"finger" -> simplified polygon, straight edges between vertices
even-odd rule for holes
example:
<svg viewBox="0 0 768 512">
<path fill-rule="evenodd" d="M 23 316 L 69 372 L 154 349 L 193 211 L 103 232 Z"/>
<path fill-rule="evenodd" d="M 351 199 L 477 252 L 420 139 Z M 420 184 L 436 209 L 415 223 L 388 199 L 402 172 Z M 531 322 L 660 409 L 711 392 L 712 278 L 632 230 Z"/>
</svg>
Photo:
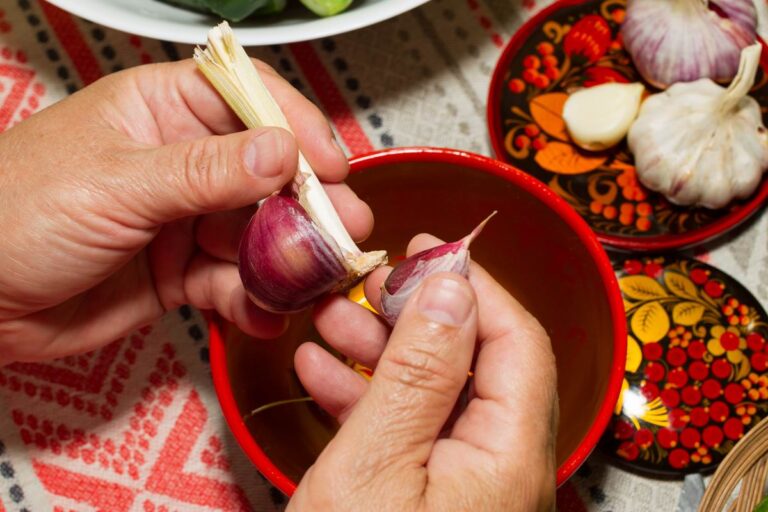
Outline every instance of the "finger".
<svg viewBox="0 0 768 512">
<path fill-rule="evenodd" d="M 486 355 L 477 361 L 477 367 L 484 363 L 488 371 L 474 381 L 475 392 L 482 397 L 503 400 L 515 400 L 527 414 L 536 410 L 535 400 L 551 397 L 555 388 L 556 377 L 551 342 L 545 330 L 533 316 L 478 264 L 471 262 L 469 279 L 479 298 L 479 323 L 480 355 Z M 408 256 L 444 243 L 439 238 L 426 234 L 420 234 L 413 238 L 407 250 Z M 531 394 L 526 401 L 514 399 L 520 396 L 520 384 L 529 381 L 533 383 L 525 387 Z M 496 343 L 497 339 L 509 336 L 507 343 Z M 531 368 L 540 368 L 543 373 L 534 372 Z M 509 365 L 512 360 L 526 361 Z"/>
<path fill-rule="evenodd" d="M 336 142 L 328 121 L 318 108 L 270 67 L 264 63 L 253 59 L 265 84 L 285 115 L 295 135 L 302 152 L 322 181 L 337 182 L 343 180 L 348 172 L 348 160 Z M 212 133 L 220 135 L 242 130 L 243 126 L 219 94 L 196 68 L 195 64 L 190 58 L 173 64 L 156 66 L 154 72 L 140 83 L 144 98 L 155 96 L 155 103 L 172 100 L 190 112 L 189 120 L 199 122 L 208 127 Z M 166 80 L 172 80 L 161 94 L 157 94 L 158 83 L 167 83 Z"/>
<path fill-rule="evenodd" d="M 375 311 L 381 311 L 381 294 L 382 288 L 388 276 L 392 271 L 394 267 L 387 266 L 383 266 L 378 268 L 368 275 L 365 281 L 364 288 L 366 299 Z"/>
<path fill-rule="evenodd" d="M 215 258 L 234 263 L 238 262 L 238 251 L 241 239 L 250 219 L 256 211 L 256 205 L 242 208 L 212 213 L 199 218 L 196 228 L 196 241 L 199 247 L 210 255 Z"/>
<path fill-rule="evenodd" d="M 160 225 L 180 218 L 251 205 L 275 191 L 292 179 L 296 169 L 297 155 L 294 139 L 284 130 L 273 128 L 263 128 L 222 136 L 215 136 L 149 149 L 137 150 L 122 156 L 126 167 L 137 170 L 133 173 L 118 172 L 102 178 L 115 195 L 127 204 L 140 220 L 149 221 L 148 227 Z"/>
<path fill-rule="evenodd" d="M 450 413 L 467 378 L 476 339 L 477 315 L 474 293 L 468 282 L 459 276 L 441 273 L 429 277 L 406 303 L 376 370 L 368 392 L 360 400 L 335 440 L 337 449 L 343 452 L 345 445 L 352 453 L 367 453 L 369 459 L 365 467 L 373 471 L 397 471 L 405 467 L 420 467 L 428 460 L 433 444 Z M 362 482 L 379 475 L 361 475 Z"/>
<path fill-rule="evenodd" d="M 351 359 L 370 368 L 375 367 L 386 345 L 390 330 L 372 313 L 362 306 L 349 300 L 345 296 L 335 295 L 327 298 L 317 305 L 314 311 L 314 323 L 323 339 L 334 348 Z"/>
<path fill-rule="evenodd" d="M 323 185 L 350 236 L 357 242 L 362 242 L 369 236 L 373 228 L 374 223 L 373 214 L 369 206 L 356 195 L 347 185 L 342 183 L 334 184 L 328 184 Z"/>
<path fill-rule="evenodd" d="M 354 406 L 367 388 L 367 384 L 364 378 L 342 362 L 314 343 L 304 343 L 298 348 L 294 358 L 294 367 L 303 386 L 319 406 L 334 417 L 341 423 L 345 422 Z"/>
<path fill-rule="evenodd" d="M 194 237 L 194 219 L 186 218 L 163 226 L 148 247 L 149 264 L 158 298 L 165 311 L 169 311 L 186 304 L 186 297 L 184 291 L 185 270 L 188 262 L 192 259 L 196 251 Z"/>
<path fill-rule="evenodd" d="M 500 467 L 514 472 L 515 461 L 522 457 L 530 457 L 533 450 L 541 460 L 535 463 L 541 468 L 554 468 L 555 440 L 557 421 L 557 373 L 550 340 L 546 332 L 532 315 L 480 266 L 473 262 L 470 267 L 469 279 L 478 296 L 478 325 L 479 349 L 474 370 L 471 394 L 474 404 L 460 416 L 453 428 L 451 437 L 487 452 L 501 455 Z M 421 234 L 412 240 L 408 248 L 408 255 L 439 245 L 442 241 L 430 235 Z M 545 480 L 550 476 L 546 473 L 537 477 Z M 541 418 L 537 422 L 530 418 Z"/>
<path fill-rule="evenodd" d="M 231 263 L 213 259 L 208 255 L 200 253 L 191 261 L 185 277 L 184 290 L 189 304 L 201 309 L 214 309 L 226 319 L 234 323 L 247 334 L 259 338 L 271 339 L 280 336 L 287 327 L 287 317 L 267 312 L 257 307 L 248 299 L 241 282 L 236 266 Z"/>
</svg>

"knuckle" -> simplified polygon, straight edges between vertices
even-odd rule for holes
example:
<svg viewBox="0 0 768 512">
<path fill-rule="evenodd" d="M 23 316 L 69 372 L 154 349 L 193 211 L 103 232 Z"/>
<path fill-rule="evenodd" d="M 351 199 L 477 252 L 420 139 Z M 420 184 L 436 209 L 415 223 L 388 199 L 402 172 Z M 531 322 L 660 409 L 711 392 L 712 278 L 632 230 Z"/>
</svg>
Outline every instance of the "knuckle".
<svg viewBox="0 0 768 512">
<path fill-rule="evenodd" d="M 215 138 L 208 138 L 194 144 L 187 145 L 181 152 L 179 169 L 181 169 L 180 178 L 183 182 L 180 189 L 186 191 L 187 198 L 193 205 L 205 208 L 209 205 L 211 195 L 210 191 L 215 189 L 218 182 L 226 177 L 228 171 L 227 152 L 220 150 Z"/>
<path fill-rule="evenodd" d="M 420 343 L 397 349 L 391 353 L 386 362 L 388 367 L 385 371 L 389 377 L 404 386 L 440 392 L 460 387 L 464 381 L 450 362 L 443 357 L 433 344 Z"/>
</svg>

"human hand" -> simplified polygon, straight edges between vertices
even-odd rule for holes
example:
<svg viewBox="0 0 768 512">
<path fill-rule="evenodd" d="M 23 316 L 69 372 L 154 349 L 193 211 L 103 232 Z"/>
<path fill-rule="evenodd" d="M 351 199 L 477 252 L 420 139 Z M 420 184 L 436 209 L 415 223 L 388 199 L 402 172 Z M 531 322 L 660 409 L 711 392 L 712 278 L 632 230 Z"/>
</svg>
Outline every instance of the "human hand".
<svg viewBox="0 0 768 512">
<path fill-rule="evenodd" d="M 342 422 L 341 428 L 299 484 L 287 510 L 298 511 L 332 510 L 423 511 L 527 511 L 552 509 L 554 502 L 555 480 L 555 436 L 557 425 L 556 370 L 549 339 L 540 324 L 483 269 L 472 263 L 469 282 L 454 274 L 438 274 L 427 279 L 409 300 L 391 334 L 381 321 L 362 307 L 342 297 L 332 297 L 318 308 L 315 323 L 326 341 L 351 358 L 376 370 L 370 383 L 316 344 L 302 344 L 295 356 L 295 368 L 305 388 L 319 405 Z M 366 294 L 378 310 L 380 286 L 388 271 L 380 268 L 366 281 Z M 441 243 L 429 235 L 420 235 L 408 246 L 409 255 Z M 455 407 L 471 370 L 475 373 L 468 384 L 466 408 Z"/>
<path fill-rule="evenodd" d="M 91 350 L 154 320 L 164 312 L 184 304 L 217 311 L 249 334 L 268 338 L 282 333 L 287 319 L 260 310 L 246 298 L 235 263 L 240 236 L 258 200 L 281 188 L 296 173 L 298 145 L 326 185 L 329 194 L 354 239 L 364 238 L 372 227 L 372 212 L 342 183 L 349 166 L 321 112 L 266 65 L 257 63 L 266 84 L 290 121 L 297 138 L 277 128 L 246 130 L 189 59 L 182 62 L 139 67 L 109 76 L 34 116 L 0 136 L 0 362 L 40 360 Z"/>
</svg>

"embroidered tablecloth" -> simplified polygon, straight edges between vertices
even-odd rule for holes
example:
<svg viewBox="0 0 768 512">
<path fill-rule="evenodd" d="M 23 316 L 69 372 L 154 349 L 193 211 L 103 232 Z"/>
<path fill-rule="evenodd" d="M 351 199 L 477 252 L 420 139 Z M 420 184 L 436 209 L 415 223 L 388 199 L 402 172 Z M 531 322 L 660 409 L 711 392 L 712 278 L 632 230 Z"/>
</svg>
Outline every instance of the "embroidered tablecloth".
<svg viewBox="0 0 768 512">
<path fill-rule="evenodd" d="M 287 499 L 256 472 L 228 433 L 211 384 L 205 323 L 199 313 L 186 307 L 168 314 L 162 321 L 91 354 L 40 364 L 16 364 L 0 371 L 0 512 L 142 511 L 146 512 L 244 510 L 269 511 L 283 509 Z M 505 43 L 525 19 L 550 1 L 534 0 L 433 0 L 419 9 L 357 32 L 310 42 L 250 49 L 250 53 L 270 63 L 296 87 L 325 110 L 347 152 L 353 155 L 379 148 L 412 145 L 450 146 L 490 155 L 485 116 L 486 95 L 493 67 Z M 41 0 L 1 0 L 0 5 L 0 132 L 39 110 L 111 72 L 135 65 L 190 57 L 192 47 L 132 36 L 76 18 Z M 645 479 L 615 468 L 595 454 L 558 493 L 560 511 L 674 511 L 682 483 Z M 745 284 L 764 304 L 768 304 L 768 220 L 762 215 L 701 255 Z"/>
</svg>

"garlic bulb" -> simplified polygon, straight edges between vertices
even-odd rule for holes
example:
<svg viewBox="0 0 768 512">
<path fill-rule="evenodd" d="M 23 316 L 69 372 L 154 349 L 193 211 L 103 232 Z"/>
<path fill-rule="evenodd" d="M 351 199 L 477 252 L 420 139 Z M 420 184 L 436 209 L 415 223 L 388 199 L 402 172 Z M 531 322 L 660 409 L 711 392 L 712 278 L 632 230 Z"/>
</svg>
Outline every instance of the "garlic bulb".
<svg viewBox="0 0 768 512">
<path fill-rule="evenodd" d="M 623 140 L 638 113 L 642 96 L 645 88 L 642 84 L 606 83 L 594 87 L 582 89 L 570 95 L 564 104 L 563 119 L 573 141 L 582 148 L 592 151 L 601 151 L 614 146 Z"/>
<path fill-rule="evenodd" d="M 261 307 L 270 311 L 284 313 L 302 310 L 325 293 L 344 289 L 387 261 L 386 251 L 362 252 L 348 234 L 316 175 L 303 155 L 299 154 L 299 167 L 293 183 L 260 203 L 241 240 L 239 259 L 240 276 L 250 298 Z M 264 84 L 252 62 L 235 38 L 230 26 L 225 22 L 210 31 L 206 50 L 196 48 L 194 57 L 200 69 L 247 127 L 274 126 L 291 131 L 287 120 Z"/>
<path fill-rule="evenodd" d="M 498 212 L 494 212 L 475 228 L 470 234 L 458 241 L 443 244 L 411 256 L 398 265 L 390 274 L 382 287 L 381 302 L 382 307 L 381 316 L 393 327 L 406 302 L 416 289 L 423 279 L 430 275 L 440 272 L 451 272 L 459 274 L 464 277 L 468 276 L 470 260 L 469 246 L 480 233 L 488 222 Z"/>
<path fill-rule="evenodd" d="M 754 83 L 761 55 L 761 45 L 756 44 L 743 50 L 738 74 L 728 90 L 707 79 L 676 84 L 664 92 L 648 97 L 642 105 L 638 118 L 631 128 L 628 137 L 629 147 L 634 156 L 638 179 L 649 189 L 662 193 L 673 203 L 683 205 L 698 205 L 714 209 L 723 207 L 735 198 L 746 198 L 757 188 L 763 172 L 768 166 L 768 134 L 763 124 L 760 106 L 748 93 Z"/>
<path fill-rule="evenodd" d="M 628 0 L 625 19 L 622 30 L 624 44 L 640 74 L 651 84 L 662 89 L 678 82 L 691 82 L 705 77 L 718 81 L 731 80 L 737 72 L 741 50 L 756 41 L 757 18 L 754 0 Z"/>
</svg>

